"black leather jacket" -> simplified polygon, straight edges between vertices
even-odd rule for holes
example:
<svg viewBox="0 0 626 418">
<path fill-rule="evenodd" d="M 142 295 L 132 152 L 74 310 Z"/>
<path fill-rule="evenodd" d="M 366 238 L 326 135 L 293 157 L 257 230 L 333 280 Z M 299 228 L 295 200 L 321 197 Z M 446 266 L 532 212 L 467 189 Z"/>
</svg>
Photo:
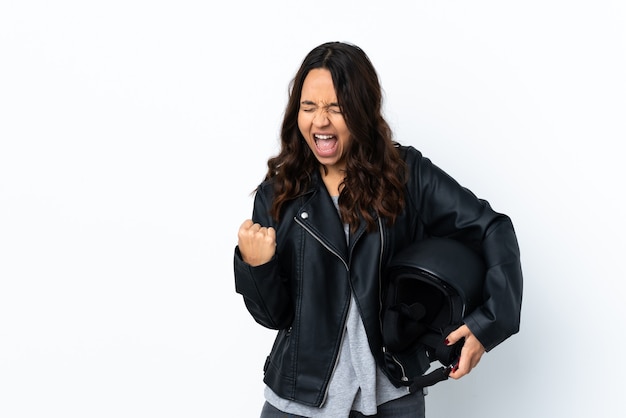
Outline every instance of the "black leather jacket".
<svg viewBox="0 0 626 418">
<path fill-rule="evenodd" d="M 385 267 L 392 255 L 414 241 L 429 236 L 442 236 L 461 240 L 483 254 L 487 267 L 483 305 L 465 318 L 465 323 L 488 351 L 518 331 L 522 296 L 522 277 L 517 239 L 510 219 L 505 215 L 494 212 L 487 202 L 478 198 L 433 164 L 413 147 L 399 147 L 409 167 L 409 177 L 406 189 L 406 209 L 390 228 L 383 219 L 377 219 L 379 229 L 367 234 L 364 224 L 346 241 L 344 230 L 336 209 L 321 179 L 317 177 L 309 191 L 285 205 L 281 221 L 276 223 L 268 214 L 273 194 L 272 182 L 262 183 L 256 193 L 252 219 L 262 225 L 275 227 L 277 234 L 277 248 L 275 257 L 264 265 L 253 267 L 242 261 L 239 251 L 235 248 L 234 265 L 236 291 L 243 295 L 246 307 L 257 322 L 266 327 L 279 330 L 271 352 L 266 361 L 264 382 L 281 397 L 308 405 L 319 406 L 323 404 L 327 388 L 339 351 L 351 295 L 353 293 L 366 330 L 371 350 L 379 366 L 385 371 L 385 357 L 381 334 L 380 311 Z M 424 373 L 407 364 L 407 373 Z"/>
</svg>

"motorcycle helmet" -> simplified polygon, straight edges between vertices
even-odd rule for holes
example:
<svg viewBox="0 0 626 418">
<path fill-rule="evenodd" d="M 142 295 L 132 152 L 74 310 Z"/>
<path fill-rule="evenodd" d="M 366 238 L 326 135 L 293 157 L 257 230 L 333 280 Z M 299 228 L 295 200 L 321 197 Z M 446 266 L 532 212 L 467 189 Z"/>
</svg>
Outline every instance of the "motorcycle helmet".
<svg viewBox="0 0 626 418">
<path fill-rule="evenodd" d="M 415 242 L 393 257 L 386 270 L 387 289 L 383 304 L 382 333 L 385 349 L 392 353 L 400 353 L 410 351 L 419 345 L 424 347 L 429 362 L 439 361 L 444 367 L 426 376 L 422 376 L 404 384 L 412 383 L 414 389 L 431 385 L 441 380 L 445 380 L 460 356 L 460 351 L 464 341 L 460 341 L 452 346 L 447 346 L 444 341 L 448 334 L 463 324 L 463 318 L 480 304 L 485 273 L 484 261 L 480 255 L 461 242 L 453 239 L 432 237 Z"/>
</svg>

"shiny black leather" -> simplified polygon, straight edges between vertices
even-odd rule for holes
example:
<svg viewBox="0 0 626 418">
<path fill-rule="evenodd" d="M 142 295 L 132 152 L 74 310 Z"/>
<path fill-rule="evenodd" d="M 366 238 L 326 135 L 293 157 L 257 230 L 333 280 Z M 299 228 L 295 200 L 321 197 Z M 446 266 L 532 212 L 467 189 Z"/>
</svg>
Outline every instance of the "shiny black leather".
<svg viewBox="0 0 626 418">
<path fill-rule="evenodd" d="M 275 227 L 277 234 L 277 251 L 273 259 L 264 265 L 252 267 L 244 262 L 235 247 L 234 264 L 236 291 L 243 295 L 246 307 L 257 322 L 266 327 L 279 331 L 264 368 L 266 384 L 281 397 L 317 407 L 323 403 L 326 389 L 338 355 L 352 291 L 355 297 L 368 337 L 370 348 L 379 366 L 385 371 L 390 367 L 398 367 L 410 377 L 423 372 L 428 363 L 418 355 L 390 359 L 382 344 L 380 316 L 384 269 L 393 254 L 414 241 L 430 236 L 442 236 L 461 240 L 484 256 L 487 268 L 484 292 L 485 303 L 465 318 L 466 323 L 488 351 L 519 330 L 522 295 L 522 276 L 518 244 L 512 224 L 508 216 L 493 211 L 488 203 L 461 186 L 413 147 L 399 147 L 409 167 L 406 208 L 391 228 L 378 218 L 378 230 L 367 234 L 363 225 L 346 241 L 344 229 L 332 200 L 319 176 L 315 175 L 312 187 L 304 194 L 285 205 L 281 222 L 277 223 L 268 215 L 273 193 L 271 181 L 261 184 L 256 194 L 252 219 L 262 225 Z"/>
</svg>

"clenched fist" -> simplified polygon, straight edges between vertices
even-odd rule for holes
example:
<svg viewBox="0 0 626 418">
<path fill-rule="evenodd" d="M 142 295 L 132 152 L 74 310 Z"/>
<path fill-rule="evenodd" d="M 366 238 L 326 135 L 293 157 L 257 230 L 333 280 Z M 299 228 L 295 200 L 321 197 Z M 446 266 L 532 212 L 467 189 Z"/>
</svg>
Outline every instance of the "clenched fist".
<svg viewBox="0 0 626 418">
<path fill-rule="evenodd" d="M 276 247 L 276 232 L 274 228 L 270 227 L 262 227 L 259 223 L 254 223 L 248 218 L 240 227 L 238 233 L 238 244 L 241 255 L 244 261 L 252 266 L 257 266 L 268 262 L 274 256 Z"/>
</svg>

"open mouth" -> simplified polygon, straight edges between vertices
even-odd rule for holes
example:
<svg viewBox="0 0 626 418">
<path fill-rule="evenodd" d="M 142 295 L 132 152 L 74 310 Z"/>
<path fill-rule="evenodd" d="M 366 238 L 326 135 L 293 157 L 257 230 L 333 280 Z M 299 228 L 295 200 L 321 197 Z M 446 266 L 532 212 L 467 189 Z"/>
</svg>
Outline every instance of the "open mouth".
<svg viewBox="0 0 626 418">
<path fill-rule="evenodd" d="M 323 154 L 332 152 L 335 148 L 337 143 L 337 139 L 334 135 L 326 134 L 314 134 L 313 137 L 317 148 L 319 152 Z"/>
</svg>

